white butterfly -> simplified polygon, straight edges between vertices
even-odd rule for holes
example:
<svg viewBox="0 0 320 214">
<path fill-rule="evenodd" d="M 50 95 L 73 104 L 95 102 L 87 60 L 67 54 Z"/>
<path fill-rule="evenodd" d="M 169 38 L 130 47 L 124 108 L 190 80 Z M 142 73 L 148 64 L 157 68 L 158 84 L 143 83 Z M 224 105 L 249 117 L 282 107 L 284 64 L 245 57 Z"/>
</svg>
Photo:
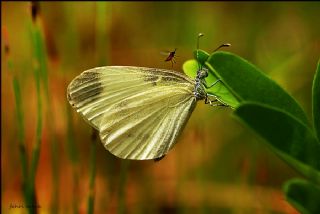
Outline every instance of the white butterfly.
<svg viewBox="0 0 320 214">
<path fill-rule="evenodd" d="M 107 150 L 116 156 L 125 159 L 131 159 L 142 160 L 162 158 L 174 145 L 187 122 L 196 105 L 198 100 L 203 100 L 213 106 L 225 105 L 217 97 L 213 96 L 214 100 L 209 99 L 205 89 L 214 85 L 220 81 L 214 82 L 211 86 L 207 86 L 205 79 L 208 75 L 208 71 L 204 68 L 199 70 L 194 80 L 183 74 L 176 71 L 153 68 L 122 66 L 107 66 L 92 69 L 85 71 L 74 79 L 69 85 L 67 89 L 67 96 L 70 103 L 83 117 L 89 124 L 99 131 L 101 140 Z"/>
</svg>

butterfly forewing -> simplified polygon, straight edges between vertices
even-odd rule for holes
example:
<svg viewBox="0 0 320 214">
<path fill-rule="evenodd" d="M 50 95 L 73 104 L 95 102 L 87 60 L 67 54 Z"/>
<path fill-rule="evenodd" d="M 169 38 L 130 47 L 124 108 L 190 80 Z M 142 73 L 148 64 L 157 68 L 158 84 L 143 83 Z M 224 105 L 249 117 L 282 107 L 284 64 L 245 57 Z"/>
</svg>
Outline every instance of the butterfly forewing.
<svg viewBox="0 0 320 214">
<path fill-rule="evenodd" d="M 107 66 L 89 70 L 84 72 L 73 80 L 68 87 L 68 99 L 71 105 L 94 127 L 99 130 L 101 140 L 107 150 L 120 158 L 141 160 L 158 158 L 164 155 L 172 148 L 190 116 L 196 104 L 196 99 L 193 93 L 195 82 L 184 75 L 173 71 L 151 68 L 120 66 Z"/>
</svg>

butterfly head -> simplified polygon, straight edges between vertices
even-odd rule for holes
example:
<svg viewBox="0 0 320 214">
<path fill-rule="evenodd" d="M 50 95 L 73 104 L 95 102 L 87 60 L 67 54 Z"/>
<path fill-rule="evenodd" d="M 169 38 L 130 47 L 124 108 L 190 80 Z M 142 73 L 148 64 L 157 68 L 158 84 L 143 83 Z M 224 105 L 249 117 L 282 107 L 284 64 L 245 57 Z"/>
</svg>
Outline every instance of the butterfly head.
<svg viewBox="0 0 320 214">
<path fill-rule="evenodd" d="M 208 70 L 205 68 L 203 68 L 197 71 L 197 78 L 202 79 L 206 79 L 204 78 L 208 77 Z"/>
</svg>

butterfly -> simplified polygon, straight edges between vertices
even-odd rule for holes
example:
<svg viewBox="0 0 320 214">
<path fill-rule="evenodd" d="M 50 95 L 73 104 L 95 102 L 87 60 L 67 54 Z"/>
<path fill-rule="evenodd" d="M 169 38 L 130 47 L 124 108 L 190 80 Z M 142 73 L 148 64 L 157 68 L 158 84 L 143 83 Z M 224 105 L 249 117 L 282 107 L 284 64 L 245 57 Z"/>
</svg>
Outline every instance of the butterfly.
<svg viewBox="0 0 320 214">
<path fill-rule="evenodd" d="M 165 156 L 168 152 L 175 144 L 197 104 L 197 101 L 204 100 L 206 104 L 214 106 L 226 106 L 217 96 L 206 94 L 206 88 L 212 87 L 220 82 L 220 79 L 208 86 L 205 79 L 208 75 L 208 71 L 205 67 L 198 70 L 194 80 L 182 73 L 171 70 L 152 68 L 128 66 L 107 66 L 95 68 L 85 71 L 71 81 L 67 88 L 67 98 L 72 107 L 93 127 L 99 131 L 101 141 L 106 149 L 114 155 L 120 158 L 138 160 L 160 159 Z"/>
</svg>

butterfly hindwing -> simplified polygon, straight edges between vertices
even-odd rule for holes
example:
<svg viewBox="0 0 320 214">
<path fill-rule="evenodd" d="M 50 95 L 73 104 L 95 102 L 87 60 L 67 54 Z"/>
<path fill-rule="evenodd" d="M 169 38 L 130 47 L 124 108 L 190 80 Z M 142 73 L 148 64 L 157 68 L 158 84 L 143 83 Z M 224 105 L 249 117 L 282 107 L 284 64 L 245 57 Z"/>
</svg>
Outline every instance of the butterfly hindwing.
<svg viewBox="0 0 320 214">
<path fill-rule="evenodd" d="M 194 85 L 194 81 L 182 74 L 172 71 L 153 68 L 134 67 L 126 66 L 107 66 L 105 67 L 95 68 L 84 72 L 73 80 L 68 87 L 68 99 L 72 106 L 94 127 L 100 132 L 100 138 L 106 149 L 118 157 L 128 159 L 137 159 L 141 160 L 158 158 L 166 154 L 173 146 L 189 118 L 196 104 L 196 100 L 193 94 Z"/>
</svg>

